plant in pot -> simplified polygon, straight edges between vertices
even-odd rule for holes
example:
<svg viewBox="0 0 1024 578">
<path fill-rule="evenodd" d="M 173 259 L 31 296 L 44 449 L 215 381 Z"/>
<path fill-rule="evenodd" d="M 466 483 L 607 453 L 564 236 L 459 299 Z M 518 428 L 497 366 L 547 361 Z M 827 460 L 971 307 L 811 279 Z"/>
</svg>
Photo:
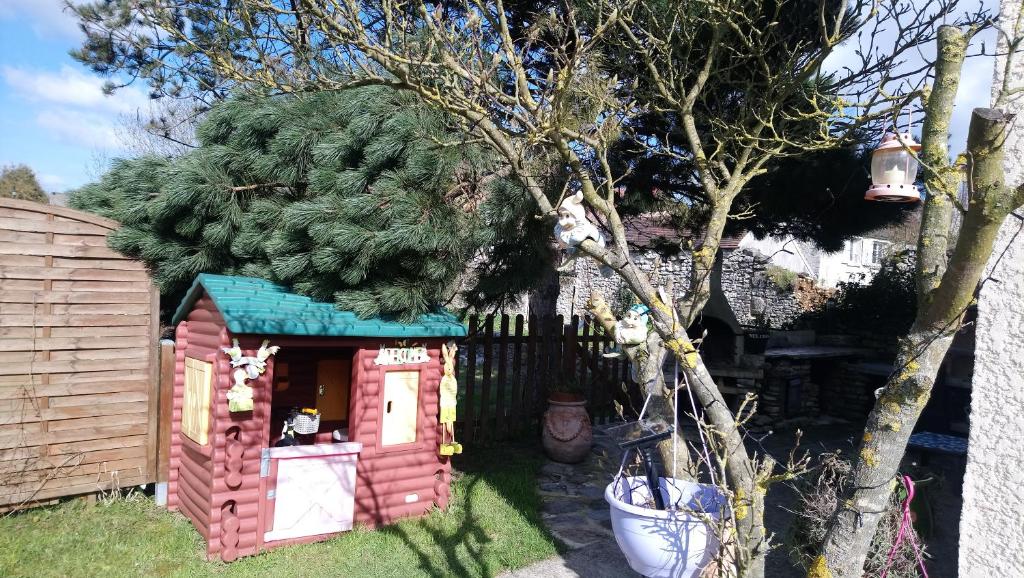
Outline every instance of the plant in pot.
<svg viewBox="0 0 1024 578">
<path fill-rule="evenodd" d="M 577 463 L 585 459 L 590 452 L 593 441 L 593 434 L 590 419 L 586 409 L 586 401 L 580 385 L 572 375 L 561 372 L 551 389 L 548 400 L 549 406 L 543 417 L 542 445 L 549 458 L 555 461 L 565 463 Z"/>
</svg>

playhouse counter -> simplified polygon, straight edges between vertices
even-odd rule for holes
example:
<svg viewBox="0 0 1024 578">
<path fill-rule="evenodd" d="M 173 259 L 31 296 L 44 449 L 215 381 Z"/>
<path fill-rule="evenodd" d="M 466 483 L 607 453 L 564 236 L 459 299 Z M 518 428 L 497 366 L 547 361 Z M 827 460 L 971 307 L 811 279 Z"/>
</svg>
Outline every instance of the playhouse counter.
<svg viewBox="0 0 1024 578">
<path fill-rule="evenodd" d="M 358 454 L 362 448 L 362 443 L 358 442 L 342 442 L 340 443 L 330 443 L 311 445 L 305 445 L 267 448 L 265 451 L 265 456 L 272 459 L 323 456 L 327 456 L 345 454 Z"/>
</svg>

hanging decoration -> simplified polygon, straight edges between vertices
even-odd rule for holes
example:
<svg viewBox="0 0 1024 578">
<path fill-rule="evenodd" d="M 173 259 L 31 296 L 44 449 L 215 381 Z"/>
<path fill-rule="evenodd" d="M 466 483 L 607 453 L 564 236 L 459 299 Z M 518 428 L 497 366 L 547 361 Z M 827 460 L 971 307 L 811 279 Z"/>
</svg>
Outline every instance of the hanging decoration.
<svg viewBox="0 0 1024 578">
<path fill-rule="evenodd" d="M 558 242 L 559 247 L 564 251 L 564 258 L 558 268 L 559 272 L 570 272 L 574 270 L 577 249 L 578 245 L 587 239 L 592 239 L 601 247 L 605 247 L 605 239 L 599 229 L 588 220 L 583 202 L 583 192 L 579 191 L 573 195 L 566 197 L 557 208 L 558 219 L 554 229 L 554 234 Z"/>
<path fill-rule="evenodd" d="M 461 444 L 456 442 L 454 436 L 454 423 L 456 419 L 457 395 L 458 389 L 455 374 L 455 361 L 457 348 L 454 342 L 449 345 L 442 344 L 441 348 L 444 365 L 444 374 L 440 382 L 440 406 L 439 419 L 442 430 L 441 442 L 439 453 L 443 456 L 450 456 L 456 454 L 461 454 L 463 449 Z"/>
<path fill-rule="evenodd" d="M 269 340 L 264 340 L 255 356 L 243 356 L 237 339 L 233 339 L 233 346 L 229 348 L 225 347 L 221 348 L 231 359 L 231 366 L 235 369 L 232 374 L 234 385 L 228 390 L 229 412 L 244 412 L 253 410 L 253 390 L 245 383 L 250 379 L 256 379 L 266 371 L 266 360 L 280 350 L 280 346 L 269 346 Z"/>
<path fill-rule="evenodd" d="M 886 133 L 880 144 L 872 153 L 871 166 L 872 185 L 865 194 L 865 200 L 885 202 L 899 202 L 910 203 L 920 201 L 921 197 L 915 182 L 918 170 L 918 161 L 915 155 L 921 149 L 921 145 L 915 142 L 910 132 L 900 134 Z"/>
</svg>

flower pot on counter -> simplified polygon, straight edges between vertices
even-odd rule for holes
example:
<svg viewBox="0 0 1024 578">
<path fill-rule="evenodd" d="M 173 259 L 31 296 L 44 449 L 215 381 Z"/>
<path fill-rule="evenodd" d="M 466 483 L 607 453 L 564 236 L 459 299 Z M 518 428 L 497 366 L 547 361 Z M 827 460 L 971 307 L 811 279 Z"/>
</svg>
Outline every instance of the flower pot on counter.
<svg viewBox="0 0 1024 578">
<path fill-rule="evenodd" d="M 565 463 L 577 463 L 586 458 L 590 451 L 593 441 L 593 434 L 590 420 L 586 408 L 586 402 L 581 396 L 569 394 L 553 393 L 549 399 L 549 407 L 543 418 L 542 446 L 549 458 L 555 461 Z"/>
<path fill-rule="evenodd" d="M 624 477 L 606 487 L 605 498 L 610 506 L 612 528 L 617 542 L 632 569 L 644 576 L 655 578 L 697 578 L 715 559 L 722 547 L 714 526 L 725 514 L 727 499 L 716 486 L 660 477 L 660 489 L 666 505 L 675 509 L 660 510 L 648 507 L 651 495 L 644 477 Z"/>
</svg>

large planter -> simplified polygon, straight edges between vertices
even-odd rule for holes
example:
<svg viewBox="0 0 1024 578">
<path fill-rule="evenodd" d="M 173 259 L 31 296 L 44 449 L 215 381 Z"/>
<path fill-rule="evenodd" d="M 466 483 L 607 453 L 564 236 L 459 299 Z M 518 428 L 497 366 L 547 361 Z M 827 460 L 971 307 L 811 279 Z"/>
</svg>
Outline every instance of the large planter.
<svg viewBox="0 0 1024 578">
<path fill-rule="evenodd" d="M 593 441 L 593 434 L 590 420 L 586 408 L 586 401 L 578 396 L 553 394 L 549 400 L 549 407 L 543 418 L 542 445 L 548 457 L 555 461 L 565 463 L 577 463 L 585 459 L 590 452 Z"/>
<path fill-rule="evenodd" d="M 660 578 L 696 578 L 716 558 L 721 546 L 716 530 L 705 519 L 716 525 L 725 513 L 727 499 L 716 486 L 660 477 L 660 489 L 668 506 L 676 505 L 676 510 L 659 510 L 644 506 L 651 500 L 645 477 L 625 477 L 606 487 L 605 498 L 610 505 L 612 528 L 617 542 L 632 569 L 644 576 Z M 703 512 L 703 519 L 692 512 Z"/>
</svg>

